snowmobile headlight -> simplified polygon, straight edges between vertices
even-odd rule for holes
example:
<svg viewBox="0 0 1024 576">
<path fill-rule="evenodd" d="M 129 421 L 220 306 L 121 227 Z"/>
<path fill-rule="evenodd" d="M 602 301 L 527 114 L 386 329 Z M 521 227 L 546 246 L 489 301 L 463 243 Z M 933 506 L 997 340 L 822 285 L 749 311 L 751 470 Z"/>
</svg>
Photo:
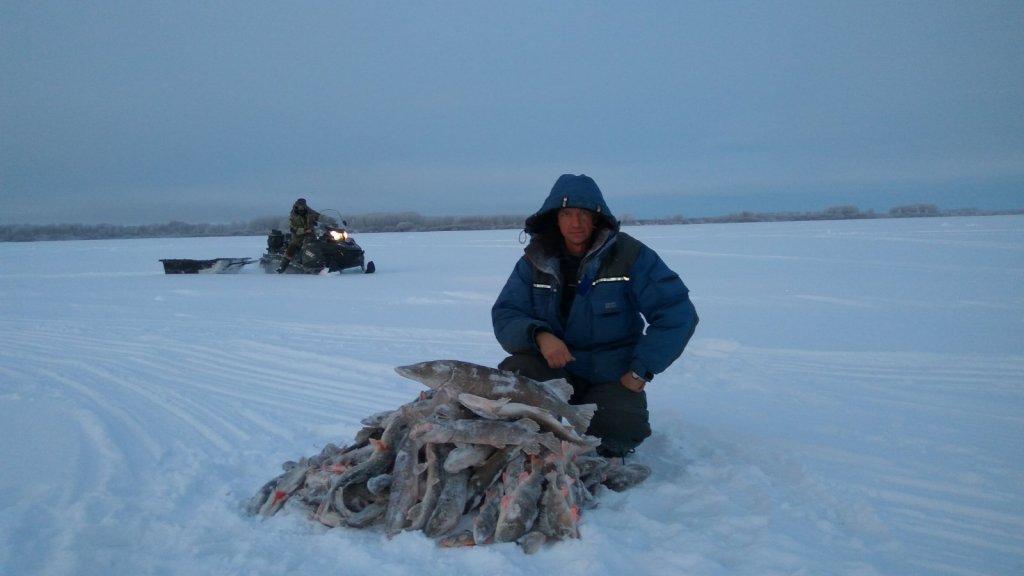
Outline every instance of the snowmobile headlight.
<svg viewBox="0 0 1024 576">
<path fill-rule="evenodd" d="M 343 231 L 333 230 L 329 233 L 334 241 L 347 241 L 348 237 L 347 231 L 341 230 Z"/>
</svg>

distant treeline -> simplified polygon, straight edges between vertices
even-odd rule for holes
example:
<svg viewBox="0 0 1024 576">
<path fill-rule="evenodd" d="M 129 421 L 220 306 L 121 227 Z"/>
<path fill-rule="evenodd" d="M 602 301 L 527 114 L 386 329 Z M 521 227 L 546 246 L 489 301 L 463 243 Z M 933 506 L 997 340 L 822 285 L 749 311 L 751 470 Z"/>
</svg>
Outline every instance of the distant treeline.
<svg viewBox="0 0 1024 576">
<path fill-rule="evenodd" d="M 893 207 L 886 213 L 878 213 L 873 210 L 862 211 L 853 205 L 843 205 L 830 207 L 820 211 L 810 212 L 757 212 L 745 211 L 724 216 L 706 217 L 687 217 L 679 215 L 666 218 L 644 219 L 636 219 L 627 214 L 620 217 L 622 224 L 650 225 L 655 224 L 689 224 L 800 221 L 894 218 L 980 216 L 1024 214 L 1024 209 L 992 210 L 983 210 L 972 208 L 950 209 L 942 209 L 933 204 L 919 203 Z"/>
<path fill-rule="evenodd" d="M 217 224 L 205 223 L 196 224 L 174 221 L 165 224 L 135 225 L 96 224 L 0 225 L 0 242 L 181 237 L 257 236 L 266 234 L 273 229 L 287 230 L 287 217 L 261 217 L 249 221 Z M 852 205 L 833 206 L 817 212 L 742 212 L 716 217 L 688 217 L 676 215 L 663 218 L 641 219 L 628 214 L 619 215 L 623 225 L 690 224 L 831 220 L 924 217 L 974 216 L 1024 214 L 1024 209 L 1004 210 L 942 209 L 932 204 L 911 204 L 895 207 L 883 214 L 872 210 L 862 211 Z M 526 215 L 442 216 L 424 216 L 414 212 L 375 213 L 345 217 L 352 232 L 397 232 L 520 229 L 523 225 Z"/>
</svg>

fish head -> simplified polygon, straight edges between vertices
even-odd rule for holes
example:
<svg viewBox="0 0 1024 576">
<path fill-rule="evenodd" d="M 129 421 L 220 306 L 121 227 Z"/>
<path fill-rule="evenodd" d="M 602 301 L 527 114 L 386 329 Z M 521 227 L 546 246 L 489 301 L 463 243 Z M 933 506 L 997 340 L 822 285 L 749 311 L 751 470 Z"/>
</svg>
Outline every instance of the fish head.
<svg viewBox="0 0 1024 576">
<path fill-rule="evenodd" d="M 454 377 L 455 370 L 455 366 L 452 361 L 444 360 L 436 360 L 395 367 L 395 372 L 404 377 L 424 384 L 433 389 L 439 388 Z"/>
</svg>

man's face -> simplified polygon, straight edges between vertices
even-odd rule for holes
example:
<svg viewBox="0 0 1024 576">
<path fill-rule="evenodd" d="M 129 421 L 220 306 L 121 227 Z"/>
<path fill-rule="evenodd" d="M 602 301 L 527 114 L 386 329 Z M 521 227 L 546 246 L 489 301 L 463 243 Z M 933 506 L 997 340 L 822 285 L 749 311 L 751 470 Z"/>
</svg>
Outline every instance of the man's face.
<svg viewBox="0 0 1024 576">
<path fill-rule="evenodd" d="M 563 237 L 567 251 L 573 255 L 581 255 L 587 250 L 595 227 L 594 222 L 594 213 L 588 210 L 576 208 L 561 208 L 558 212 L 558 226 Z"/>
</svg>

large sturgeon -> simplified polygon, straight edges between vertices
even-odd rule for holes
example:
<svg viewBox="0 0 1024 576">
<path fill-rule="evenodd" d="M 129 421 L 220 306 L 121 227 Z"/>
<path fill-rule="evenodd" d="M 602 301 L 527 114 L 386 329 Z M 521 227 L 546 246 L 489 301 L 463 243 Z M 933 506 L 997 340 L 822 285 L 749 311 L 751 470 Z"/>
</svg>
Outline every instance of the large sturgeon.
<svg viewBox="0 0 1024 576">
<path fill-rule="evenodd" d="M 572 385 L 563 379 L 540 382 L 515 373 L 457 360 L 434 360 L 395 368 L 396 372 L 404 377 L 420 382 L 433 389 L 447 392 L 454 400 L 461 392 L 496 400 L 507 398 L 512 401 L 542 408 L 559 417 L 563 417 L 573 425 L 579 434 L 585 434 L 597 407 L 593 404 L 573 405 L 567 403 L 573 392 Z"/>
</svg>

